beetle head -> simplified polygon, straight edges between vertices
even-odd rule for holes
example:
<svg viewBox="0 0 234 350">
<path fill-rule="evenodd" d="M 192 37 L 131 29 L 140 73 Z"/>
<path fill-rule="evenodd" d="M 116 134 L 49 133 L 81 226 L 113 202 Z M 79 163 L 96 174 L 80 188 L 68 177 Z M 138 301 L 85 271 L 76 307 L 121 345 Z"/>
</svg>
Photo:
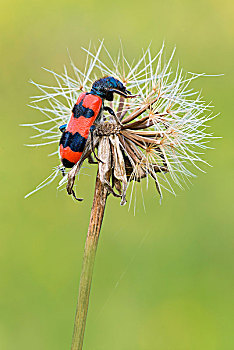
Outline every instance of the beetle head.
<svg viewBox="0 0 234 350">
<path fill-rule="evenodd" d="M 131 97 L 136 97 L 131 94 L 131 92 L 127 90 L 125 86 L 120 81 L 113 77 L 109 76 L 100 79 L 94 82 L 92 86 L 91 93 L 92 93 L 99 96 L 104 99 L 111 101 L 113 100 L 113 94 L 116 93 L 126 98 Z"/>
</svg>

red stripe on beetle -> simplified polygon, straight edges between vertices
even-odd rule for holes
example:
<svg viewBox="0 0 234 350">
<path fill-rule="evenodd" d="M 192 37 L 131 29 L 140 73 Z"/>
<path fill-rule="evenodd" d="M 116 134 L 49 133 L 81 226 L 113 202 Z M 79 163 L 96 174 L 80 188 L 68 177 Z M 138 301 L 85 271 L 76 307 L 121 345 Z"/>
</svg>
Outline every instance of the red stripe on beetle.
<svg viewBox="0 0 234 350">
<path fill-rule="evenodd" d="M 85 118 L 84 116 L 80 116 L 78 119 L 79 121 L 78 125 L 72 130 L 73 134 L 75 129 L 75 132 L 79 132 L 79 134 L 83 137 L 87 139 L 89 134 L 90 128 L 94 122 L 96 118 L 96 116 L 95 116 L 91 118 Z M 67 130 L 69 131 L 68 128 Z"/>
<path fill-rule="evenodd" d="M 62 147 L 64 146 L 60 145 L 60 155 L 62 159 L 66 159 L 75 164 L 76 163 L 78 162 L 83 152 L 75 152 L 71 150 L 68 146 L 64 148 Z"/>
<path fill-rule="evenodd" d="M 89 108 L 93 110 L 93 111 L 98 113 L 99 112 L 102 105 L 102 101 L 101 97 L 95 95 L 89 94 L 87 95 L 86 95 L 84 99 L 82 104 L 85 108 Z"/>
<path fill-rule="evenodd" d="M 96 118 L 95 114 L 92 118 L 86 118 L 83 116 L 78 117 L 80 118 L 75 118 L 71 117 L 67 127 L 66 130 L 73 134 L 77 133 L 78 131 L 80 135 L 86 138 L 88 137 L 90 128 L 94 122 Z"/>
<path fill-rule="evenodd" d="M 77 132 L 79 127 L 80 121 L 80 116 L 79 118 L 75 118 L 74 119 L 73 114 L 70 118 L 69 122 L 67 126 L 66 131 L 68 131 L 72 133 L 72 134 L 76 134 L 74 133 Z"/>
</svg>

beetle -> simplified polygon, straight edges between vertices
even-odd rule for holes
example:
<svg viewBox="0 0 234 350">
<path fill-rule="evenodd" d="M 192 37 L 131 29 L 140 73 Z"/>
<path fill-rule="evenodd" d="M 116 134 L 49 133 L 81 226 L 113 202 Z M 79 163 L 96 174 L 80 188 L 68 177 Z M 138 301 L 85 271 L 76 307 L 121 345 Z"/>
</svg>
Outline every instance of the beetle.
<svg viewBox="0 0 234 350">
<path fill-rule="evenodd" d="M 73 108 L 71 117 L 68 123 L 63 125 L 59 128 L 62 133 L 59 145 L 60 158 L 62 163 L 65 168 L 71 168 L 79 161 L 85 146 L 89 133 L 91 133 L 91 145 L 95 158 L 100 161 L 95 154 L 92 139 L 93 141 L 93 132 L 95 128 L 94 123 L 99 121 L 104 110 L 108 111 L 113 116 L 117 118 L 112 108 L 104 105 L 104 100 L 113 101 L 114 93 L 116 93 L 126 98 L 130 97 L 134 97 L 119 80 L 111 76 L 108 76 L 95 81 L 92 85 L 90 92 L 84 92 L 79 95 L 78 99 Z"/>
</svg>

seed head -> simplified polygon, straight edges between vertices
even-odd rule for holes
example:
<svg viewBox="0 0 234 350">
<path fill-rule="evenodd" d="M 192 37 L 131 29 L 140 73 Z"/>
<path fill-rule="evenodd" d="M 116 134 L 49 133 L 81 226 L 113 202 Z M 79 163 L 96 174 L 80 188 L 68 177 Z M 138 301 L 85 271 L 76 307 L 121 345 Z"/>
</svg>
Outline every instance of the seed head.
<svg viewBox="0 0 234 350">
<path fill-rule="evenodd" d="M 150 47 L 143 51 L 141 58 L 135 63 L 130 64 L 124 55 L 122 47 L 115 60 L 101 42 L 97 50 L 83 49 L 86 54 L 86 62 L 84 70 L 78 69 L 70 58 L 73 76 L 69 76 L 65 66 L 63 74 L 58 74 L 50 70 L 46 70 L 53 75 L 56 82 L 55 86 L 47 86 L 31 81 L 40 91 L 41 95 L 35 96 L 30 106 L 41 111 L 46 119 L 33 124 L 24 124 L 33 128 L 38 133 L 31 138 L 41 138 L 44 142 L 29 145 L 34 146 L 55 144 L 56 151 L 51 154 L 57 155 L 58 144 L 60 137 L 59 126 L 68 122 L 73 107 L 81 91 L 89 91 L 94 81 L 105 76 L 113 76 L 122 82 L 136 97 L 127 100 L 121 96 L 115 96 L 114 101 L 110 102 L 110 106 L 116 114 L 116 118 L 104 113 L 96 126 L 93 143 L 98 152 L 99 161 L 98 166 L 100 180 L 114 196 L 121 197 L 121 204 L 126 204 L 126 192 L 130 184 L 133 184 L 132 191 L 136 182 L 147 181 L 151 177 L 155 183 L 156 187 L 161 199 L 164 189 L 174 194 L 173 183 L 181 187 L 183 183 L 187 184 L 195 174 L 190 170 L 189 163 L 200 170 L 203 163 L 208 164 L 202 158 L 201 150 L 208 148 L 207 143 L 214 135 L 206 132 L 207 122 L 214 117 L 210 111 L 212 106 L 203 101 L 201 95 L 190 87 L 191 82 L 204 74 L 184 73 L 180 67 L 173 73 L 171 63 L 175 49 L 167 62 L 162 64 L 164 45 L 156 55 L 152 55 Z M 89 136 L 80 160 L 64 177 L 59 183 L 59 187 L 66 184 L 67 193 L 75 195 L 73 188 L 76 177 L 86 159 L 93 163 L 91 137 Z M 62 168 L 60 164 L 49 177 L 30 193 L 26 197 L 50 183 L 58 176 Z M 111 177 L 112 184 L 107 180 Z M 107 55 L 101 59 L 101 54 Z"/>
</svg>

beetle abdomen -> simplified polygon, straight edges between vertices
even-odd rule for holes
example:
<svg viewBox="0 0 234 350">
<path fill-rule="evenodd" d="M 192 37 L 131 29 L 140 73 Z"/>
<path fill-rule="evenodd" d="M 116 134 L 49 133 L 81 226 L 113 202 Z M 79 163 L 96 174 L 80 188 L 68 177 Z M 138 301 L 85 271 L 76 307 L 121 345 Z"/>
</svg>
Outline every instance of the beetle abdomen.
<svg viewBox="0 0 234 350">
<path fill-rule="evenodd" d="M 90 128 L 96 119 L 100 111 L 102 104 L 102 99 L 98 96 L 92 94 L 86 93 L 82 93 L 79 97 L 72 111 L 72 114 L 67 126 L 66 130 L 64 131 L 60 140 L 60 154 L 62 163 L 65 167 L 70 168 L 79 161 L 83 151 L 89 134 Z"/>
</svg>

